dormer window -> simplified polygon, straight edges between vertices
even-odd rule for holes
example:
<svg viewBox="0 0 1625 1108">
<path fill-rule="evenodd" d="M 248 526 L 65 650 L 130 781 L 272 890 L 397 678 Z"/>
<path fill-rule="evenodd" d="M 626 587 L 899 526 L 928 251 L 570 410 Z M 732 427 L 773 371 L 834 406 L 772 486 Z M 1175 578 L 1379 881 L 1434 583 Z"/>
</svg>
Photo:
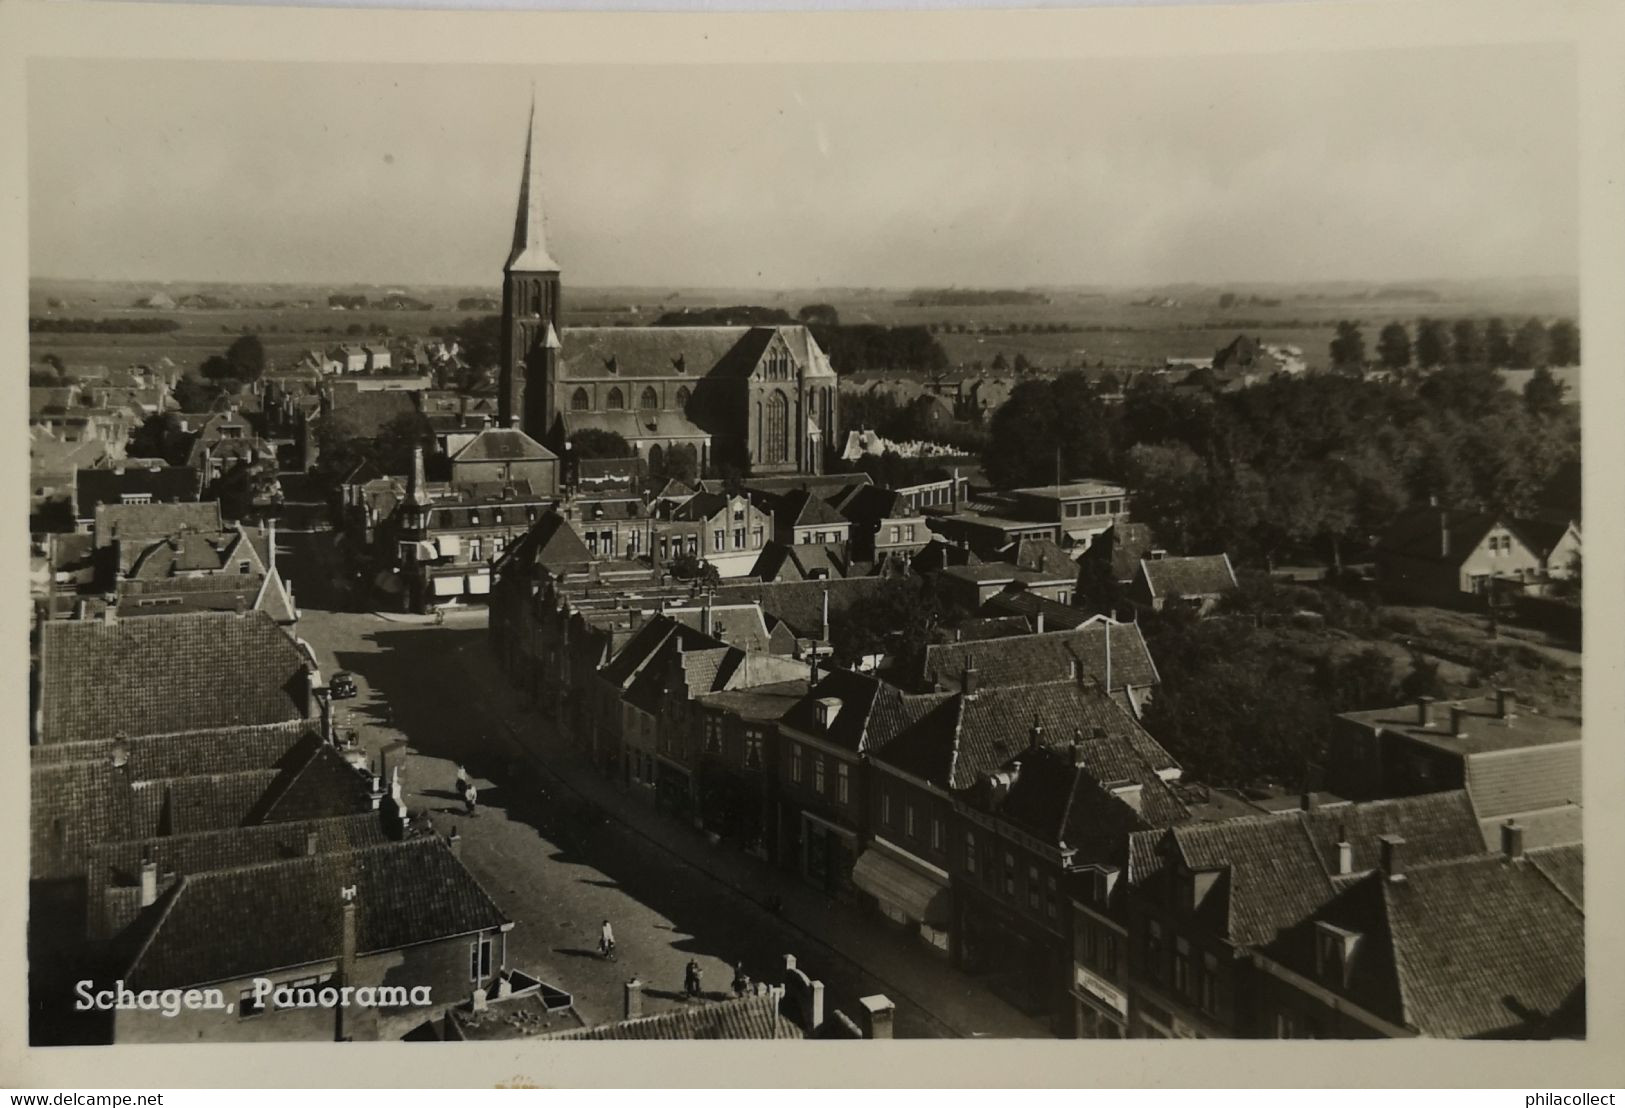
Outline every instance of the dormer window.
<svg viewBox="0 0 1625 1108">
<path fill-rule="evenodd" d="M 1361 936 L 1357 933 L 1320 920 L 1316 925 L 1316 973 L 1320 980 L 1336 988 L 1345 988 L 1348 984 L 1350 967 Z"/>
<path fill-rule="evenodd" d="M 842 699 L 831 697 L 818 699 L 816 706 L 816 714 L 820 728 L 827 731 L 834 723 L 842 707 Z"/>
</svg>

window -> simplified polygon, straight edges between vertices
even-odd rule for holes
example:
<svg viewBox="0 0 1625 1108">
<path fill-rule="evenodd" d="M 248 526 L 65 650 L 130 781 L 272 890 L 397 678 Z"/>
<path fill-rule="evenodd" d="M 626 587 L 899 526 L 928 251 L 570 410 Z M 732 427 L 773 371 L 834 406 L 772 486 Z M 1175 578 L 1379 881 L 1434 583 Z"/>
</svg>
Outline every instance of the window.
<svg viewBox="0 0 1625 1108">
<path fill-rule="evenodd" d="M 916 837 L 916 831 L 915 808 L 912 803 L 904 803 L 904 826 L 905 834 L 911 839 Z"/>
<path fill-rule="evenodd" d="M 504 548 L 505 542 L 504 538 L 500 537 L 495 537 L 492 543 L 493 557 L 500 556 Z"/>
<path fill-rule="evenodd" d="M 1173 961 L 1173 986 L 1176 992 L 1183 996 L 1189 995 L 1191 990 L 1191 954 L 1189 942 L 1183 937 L 1176 937 Z"/>
<path fill-rule="evenodd" d="M 755 527 L 752 533 L 752 544 L 753 548 L 759 548 L 763 545 L 764 539 L 764 528 L 760 527 Z"/>
<path fill-rule="evenodd" d="M 617 387 L 611 389 L 606 398 L 606 409 L 611 411 L 624 410 L 625 406 L 624 396 L 620 389 Z"/>
<path fill-rule="evenodd" d="M 591 405 L 588 392 L 583 388 L 577 388 L 572 395 L 571 402 L 571 411 L 586 411 L 590 409 Z"/>
<path fill-rule="evenodd" d="M 715 755 L 721 753 L 721 724 L 719 720 L 708 718 L 705 724 L 705 743 L 704 747 L 705 753 Z"/>
<path fill-rule="evenodd" d="M 881 822 L 883 826 L 890 827 L 892 823 L 891 814 L 891 796 L 889 790 L 883 789 L 880 796 L 881 806 Z"/>
<path fill-rule="evenodd" d="M 762 747 L 762 739 L 754 737 L 748 737 L 745 741 L 744 764 L 747 769 L 759 769 L 761 765 Z"/>
<path fill-rule="evenodd" d="M 492 939 L 488 936 L 481 936 L 471 946 L 471 981 L 479 981 L 489 976 L 491 972 L 492 946 Z"/>
<path fill-rule="evenodd" d="M 1217 1006 L 1218 961 L 1213 953 L 1204 953 L 1199 983 L 1199 1006 L 1204 1013 L 1216 1014 Z"/>
<path fill-rule="evenodd" d="M 504 513 L 502 508 L 495 508 L 493 514 L 494 522 L 499 525 L 504 523 Z"/>
<path fill-rule="evenodd" d="M 965 835 L 965 871 L 970 874 L 975 874 L 977 870 L 977 842 L 974 832 L 968 830 Z"/>
<path fill-rule="evenodd" d="M 240 575 L 245 575 L 251 573 L 251 564 L 247 560 L 239 563 L 238 571 Z"/>
<path fill-rule="evenodd" d="M 482 554 L 482 541 L 477 538 L 469 540 L 469 559 L 473 562 L 477 562 L 481 560 Z"/>
<path fill-rule="evenodd" d="M 821 755 L 815 755 L 813 759 L 814 779 L 814 785 L 815 791 L 822 795 L 825 791 L 825 758 Z"/>
<path fill-rule="evenodd" d="M 1047 878 L 1046 889 L 1046 914 L 1052 920 L 1058 919 L 1057 884 L 1056 878 L 1052 875 Z"/>
<path fill-rule="evenodd" d="M 802 747 L 798 744 L 792 744 L 791 751 L 791 761 L 790 768 L 792 781 L 798 783 L 802 782 Z"/>
<path fill-rule="evenodd" d="M 1122 510 L 1122 501 L 1118 499 L 1110 500 L 1110 514 L 1119 514 Z"/>
<path fill-rule="evenodd" d="M 471 510 L 469 518 L 471 526 L 480 526 L 480 516 L 478 510 Z"/>
<path fill-rule="evenodd" d="M 585 537 L 587 547 L 591 556 L 596 557 L 599 552 L 598 547 L 597 534 L 594 532 L 588 532 Z"/>
<path fill-rule="evenodd" d="M 725 543 L 726 535 L 724 530 L 718 529 L 713 531 L 713 551 L 720 552 L 725 549 Z"/>
<path fill-rule="evenodd" d="M 850 768 L 847 763 L 843 762 L 837 765 L 837 801 L 844 805 L 850 803 Z"/>
<path fill-rule="evenodd" d="M 691 396 L 690 391 L 686 386 L 679 388 L 675 396 L 675 405 L 678 411 L 686 411 Z"/>
<path fill-rule="evenodd" d="M 1099 953 L 1099 930 L 1093 925 L 1088 923 L 1080 922 L 1078 926 L 1081 958 L 1087 965 L 1093 966 L 1097 964 Z"/>
<path fill-rule="evenodd" d="M 1115 977 L 1118 965 L 1117 935 L 1107 932 L 1101 935 L 1099 968 L 1109 976 Z"/>
<path fill-rule="evenodd" d="M 940 818 L 934 816 L 931 821 L 931 832 L 930 841 L 932 849 L 940 852 L 944 849 L 945 835 L 945 830 L 943 822 Z"/>
<path fill-rule="evenodd" d="M 536 519 L 536 508 L 532 505 L 531 507 L 527 507 L 526 512 L 527 521 L 534 523 Z"/>
<path fill-rule="evenodd" d="M 900 541 L 900 526 L 891 526 L 889 529 L 889 541 L 894 544 Z"/>
<path fill-rule="evenodd" d="M 152 503 L 152 493 L 126 493 L 121 495 L 120 499 L 122 504 L 148 504 Z"/>
<path fill-rule="evenodd" d="M 639 405 L 642 410 L 651 410 L 658 409 L 660 406 L 658 394 L 654 388 L 651 386 L 645 388 L 640 397 Z"/>
<path fill-rule="evenodd" d="M 265 1010 L 264 1002 L 257 998 L 253 987 L 240 991 L 237 1009 L 239 1019 L 246 1019 L 261 1015 Z"/>
<path fill-rule="evenodd" d="M 1003 872 L 1004 882 L 1004 893 L 1007 898 L 1013 899 L 1015 894 L 1015 861 L 1013 855 L 1006 853 L 1004 857 L 1004 868 Z"/>
<path fill-rule="evenodd" d="M 1160 980 L 1163 974 L 1163 935 L 1161 922 L 1152 919 L 1147 925 L 1144 944 L 1144 960 L 1147 973 L 1154 979 Z"/>
<path fill-rule="evenodd" d="M 745 545 L 745 540 L 746 530 L 742 527 L 733 529 L 733 541 L 735 549 L 743 549 Z"/>
<path fill-rule="evenodd" d="M 1036 910 L 1039 904 L 1040 892 L 1039 872 L 1035 866 L 1030 866 L 1027 875 L 1027 900 L 1029 908 Z"/>
<path fill-rule="evenodd" d="M 905 541 L 911 542 L 915 541 L 916 535 L 916 526 L 912 524 L 904 526 L 904 535 Z"/>
</svg>

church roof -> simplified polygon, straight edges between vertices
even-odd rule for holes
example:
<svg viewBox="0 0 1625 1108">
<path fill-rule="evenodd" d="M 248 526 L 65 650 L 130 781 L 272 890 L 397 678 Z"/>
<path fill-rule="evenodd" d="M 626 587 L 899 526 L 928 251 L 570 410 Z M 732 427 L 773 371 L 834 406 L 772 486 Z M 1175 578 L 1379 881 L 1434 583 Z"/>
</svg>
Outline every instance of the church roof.
<svg viewBox="0 0 1625 1108">
<path fill-rule="evenodd" d="M 561 332 L 562 380 L 612 380 L 618 377 L 631 379 L 724 376 L 745 378 L 753 371 L 775 336 L 781 338 L 802 371 L 819 376 L 833 376 L 828 358 L 804 325 L 771 326 L 621 327 L 568 327 Z"/>
<path fill-rule="evenodd" d="M 708 439 L 710 434 L 693 423 L 683 413 L 661 410 L 623 410 L 607 412 L 566 412 L 561 415 L 566 438 L 581 430 L 594 429 L 613 432 L 630 442 L 648 438 L 663 439 Z"/>
<path fill-rule="evenodd" d="M 505 267 L 507 271 L 557 272 L 561 267 L 553 260 L 547 247 L 543 211 L 540 167 L 534 156 L 535 138 L 535 107 L 533 101 L 528 125 L 525 156 L 512 249 Z"/>
</svg>

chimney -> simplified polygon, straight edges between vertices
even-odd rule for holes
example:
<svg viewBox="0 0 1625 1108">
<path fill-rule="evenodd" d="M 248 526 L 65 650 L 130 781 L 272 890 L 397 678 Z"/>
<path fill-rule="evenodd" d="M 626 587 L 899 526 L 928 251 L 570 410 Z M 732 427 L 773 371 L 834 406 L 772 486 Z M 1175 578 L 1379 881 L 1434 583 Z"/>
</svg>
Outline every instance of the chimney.
<svg viewBox="0 0 1625 1108">
<path fill-rule="evenodd" d="M 453 856 L 460 858 L 461 838 L 459 831 L 454 827 L 448 836 L 447 841 L 448 846 Z"/>
<path fill-rule="evenodd" d="M 140 903 L 143 908 L 152 906 L 156 901 L 158 894 L 158 868 L 156 862 L 144 857 L 141 866 L 141 894 Z"/>
<path fill-rule="evenodd" d="M 712 595 L 707 591 L 702 604 L 701 621 L 701 632 L 707 636 L 712 635 Z"/>
<path fill-rule="evenodd" d="M 1071 751 L 1074 768 L 1082 768 L 1085 764 L 1085 746 L 1081 729 L 1075 729 L 1074 736 L 1071 746 Z"/>
<path fill-rule="evenodd" d="M 1311 812 L 1316 809 L 1318 801 L 1314 792 L 1310 787 L 1306 786 L 1301 792 L 1300 801 L 1300 809 L 1306 812 Z"/>
<path fill-rule="evenodd" d="M 979 683 L 979 672 L 976 666 L 973 654 L 967 654 L 965 666 L 962 674 L 961 691 L 968 695 L 973 695 L 978 691 Z"/>
<path fill-rule="evenodd" d="M 1401 881 L 1405 879 L 1405 863 L 1404 856 L 1405 838 L 1397 835 L 1384 835 L 1379 838 L 1380 860 L 1380 868 L 1389 881 Z"/>
<path fill-rule="evenodd" d="M 1037 714 L 1035 713 L 1029 732 L 1029 748 L 1037 748 L 1042 746 L 1043 740 L 1044 729 Z"/>
<path fill-rule="evenodd" d="M 1458 705 L 1450 707 L 1450 733 L 1452 737 L 1466 737 L 1463 720 L 1466 715 L 1465 709 Z"/>
<path fill-rule="evenodd" d="M 1497 719 L 1508 720 L 1515 718 L 1516 693 L 1513 689 L 1502 687 L 1496 690 L 1496 709 Z"/>
<path fill-rule="evenodd" d="M 862 1029 L 864 1038 L 870 1040 L 889 1040 L 893 1038 L 893 1021 L 895 1006 L 884 994 L 875 994 L 860 998 L 859 1003 L 863 1010 Z"/>
<path fill-rule="evenodd" d="M 1425 695 L 1417 697 L 1417 725 L 1425 728 L 1432 726 L 1431 708 L 1435 698 Z"/>
<path fill-rule="evenodd" d="M 623 1018 L 629 1020 L 641 1018 L 643 1014 L 643 992 L 644 984 L 639 977 L 635 976 L 624 984 L 623 989 L 624 1001 Z"/>
<path fill-rule="evenodd" d="M 420 507 L 425 506 L 429 503 L 423 449 L 420 445 L 413 448 L 412 469 L 408 479 L 407 494 L 408 503 Z"/>
<path fill-rule="evenodd" d="M 1036 614 L 1035 625 L 1035 633 L 1041 634 L 1045 631 L 1044 622 L 1044 614 L 1041 607 Z"/>
<path fill-rule="evenodd" d="M 822 608 L 821 641 L 826 643 L 830 641 L 829 595 L 827 586 L 822 592 Z"/>
<path fill-rule="evenodd" d="M 1515 819 L 1508 818 L 1501 827 L 1501 841 L 1503 854 L 1508 860 L 1522 858 L 1524 854 L 1524 829 L 1518 825 Z"/>
<path fill-rule="evenodd" d="M 305 842 L 305 855 L 312 856 L 318 853 L 318 835 L 316 831 L 312 830 L 307 832 Z"/>
<path fill-rule="evenodd" d="M 117 602 L 115 598 L 107 598 L 102 611 L 102 620 L 104 624 L 111 625 L 117 623 Z"/>
<path fill-rule="evenodd" d="M 1338 866 L 1337 871 L 1339 875 L 1347 875 L 1353 873 L 1353 848 L 1345 833 L 1341 835 L 1337 844 L 1338 856 Z"/>
</svg>

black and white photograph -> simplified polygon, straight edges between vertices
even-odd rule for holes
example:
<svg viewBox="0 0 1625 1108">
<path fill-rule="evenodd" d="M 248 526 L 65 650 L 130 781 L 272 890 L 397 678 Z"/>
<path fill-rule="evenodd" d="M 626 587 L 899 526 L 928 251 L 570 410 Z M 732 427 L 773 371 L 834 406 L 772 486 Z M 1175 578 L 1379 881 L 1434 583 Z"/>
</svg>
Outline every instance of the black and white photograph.
<svg viewBox="0 0 1625 1108">
<path fill-rule="evenodd" d="M 19 358 L 26 356 L 28 600 L 15 577 L 15 720 L 28 711 L 10 894 L 26 915 L 26 1046 L 91 1066 L 133 1044 L 346 1044 L 500 1043 L 508 1057 L 568 1057 L 567 1042 L 767 1041 L 786 1058 L 819 1039 L 885 1057 L 885 1040 L 1070 1041 L 1097 1066 L 1136 1040 L 1587 1040 L 1620 999 L 1587 984 L 1586 802 L 1596 778 L 1581 655 L 1587 567 L 1587 503 L 1617 514 L 1617 474 L 1583 472 L 1582 411 L 1618 366 L 1586 288 L 1584 53 L 1572 19 L 1449 38 L 1423 4 L 1417 36 L 1233 36 L 1158 52 L 1158 32 L 1228 26 L 1217 12 L 1072 13 L 1046 46 L 1048 14 L 1005 13 L 1008 38 L 933 50 L 934 14 L 832 16 L 798 49 L 790 15 L 759 14 L 724 51 L 699 16 L 628 15 L 572 54 L 583 16 L 439 15 L 498 53 L 445 47 L 415 12 L 374 12 L 378 49 L 352 31 L 301 54 L 267 13 L 265 43 L 44 50 L 19 60 Z"/>
</svg>

